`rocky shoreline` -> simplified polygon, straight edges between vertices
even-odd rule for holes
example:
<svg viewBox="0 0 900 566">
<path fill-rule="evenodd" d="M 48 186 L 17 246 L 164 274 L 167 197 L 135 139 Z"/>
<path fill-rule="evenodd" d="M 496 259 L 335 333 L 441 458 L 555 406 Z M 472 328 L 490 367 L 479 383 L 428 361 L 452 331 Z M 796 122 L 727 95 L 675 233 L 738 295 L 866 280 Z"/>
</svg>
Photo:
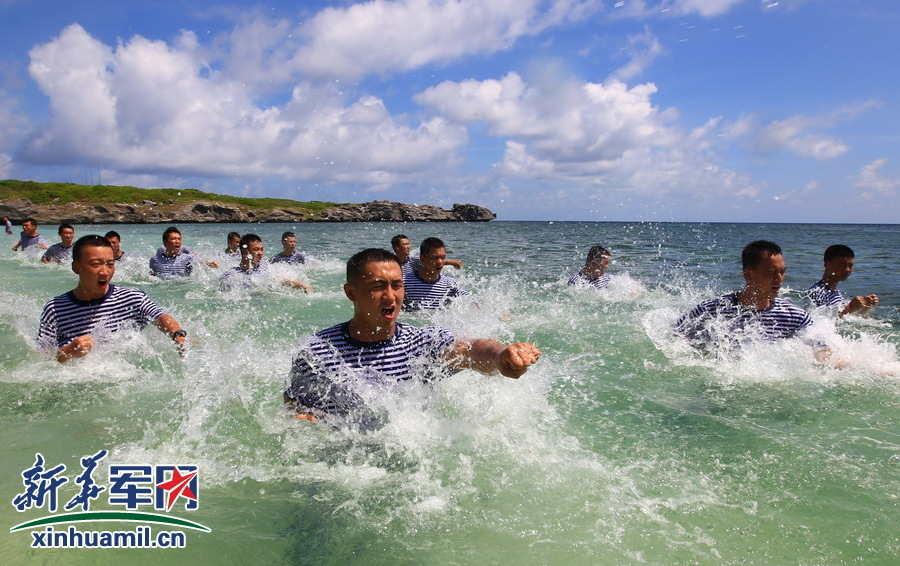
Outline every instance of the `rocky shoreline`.
<svg viewBox="0 0 900 566">
<path fill-rule="evenodd" d="M 22 197 L 0 202 L 0 216 L 7 216 L 15 222 L 32 216 L 41 223 L 52 224 L 66 222 L 77 224 L 140 224 L 163 223 L 238 223 L 337 222 L 485 222 L 496 219 L 496 214 L 487 208 L 472 204 L 455 204 L 450 210 L 430 205 L 405 204 L 391 201 L 378 201 L 356 204 L 334 204 L 316 211 L 286 206 L 266 209 L 216 201 L 212 199 L 192 202 L 158 202 L 147 199 L 137 203 L 102 203 L 76 202 L 36 204 Z"/>
</svg>

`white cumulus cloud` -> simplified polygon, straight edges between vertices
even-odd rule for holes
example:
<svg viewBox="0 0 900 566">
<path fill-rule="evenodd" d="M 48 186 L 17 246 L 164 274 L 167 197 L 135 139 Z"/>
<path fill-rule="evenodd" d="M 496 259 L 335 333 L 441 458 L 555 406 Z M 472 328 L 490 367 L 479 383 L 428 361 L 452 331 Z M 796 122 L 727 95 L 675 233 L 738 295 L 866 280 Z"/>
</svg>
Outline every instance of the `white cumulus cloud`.
<svg viewBox="0 0 900 566">
<path fill-rule="evenodd" d="M 551 72 L 527 83 L 518 73 L 510 73 L 500 79 L 445 81 L 418 94 L 416 99 L 448 119 L 464 123 L 484 122 L 492 135 L 506 139 L 505 154 L 496 167 L 504 176 L 563 181 L 579 185 L 654 194 L 670 192 L 723 192 L 729 194 L 753 195 L 755 191 L 747 179 L 717 164 L 701 128 L 690 134 L 681 133 L 673 124 L 675 113 L 658 109 L 651 99 L 657 88 L 649 83 L 630 87 L 616 80 L 599 83 L 585 82 Z"/>
<path fill-rule="evenodd" d="M 335 87 L 300 83 L 295 86 L 288 101 L 279 106 L 262 107 L 255 104 L 241 84 L 210 72 L 190 33 L 171 44 L 137 36 L 114 47 L 103 44 L 77 25 L 68 26 L 56 39 L 31 50 L 30 74 L 50 100 L 51 120 L 29 141 L 22 155 L 38 163 L 82 163 L 125 172 L 182 175 L 278 175 L 290 178 L 383 185 L 452 162 L 456 150 L 466 142 L 466 129 L 436 117 L 413 124 L 402 117 L 392 116 L 380 99 L 367 95 L 348 102 Z"/>
<path fill-rule="evenodd" d="M 883 167 L 887 164 L 888 160 L 885 158 L 879 158 L 863 166 L 859 173 L 855 182 L 855 187 L 865 192 L 864 196 L 872 197 L 872 191 L 887 195 L 893 194 L 900 186 L 900 177 L 887 177 L 882 171 Z"/>
</svg>

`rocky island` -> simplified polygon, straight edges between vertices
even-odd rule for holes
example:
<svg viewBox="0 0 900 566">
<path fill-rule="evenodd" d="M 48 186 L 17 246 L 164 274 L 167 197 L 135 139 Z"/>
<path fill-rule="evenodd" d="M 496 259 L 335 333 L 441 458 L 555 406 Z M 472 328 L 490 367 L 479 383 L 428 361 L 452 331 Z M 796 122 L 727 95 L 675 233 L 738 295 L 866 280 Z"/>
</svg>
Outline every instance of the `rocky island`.
<svg viewBox="0 0 900 566">
<path fill-rule="evenodd" d="M 454 204 L 450 210 L 431 205 L 408 204 L 381 200 L 363 203 L 340 203 L 317 201 L 302 202 L 286 199 L 241 197 L 204 192 L 193 189 L 146 189 L 126 186 L 86 185 L 10 180 L 1 180 L 0 185 L 0 216 L 7 216 L 15 222 L 31 216 L 43 223 L 108 224 L 181 223 L 314 222 L 374 222 L 383 221 L 464 222 L 483 222 L 495 219 L 497 215 L 486 208 L 472 204 Z"/>
</svg>

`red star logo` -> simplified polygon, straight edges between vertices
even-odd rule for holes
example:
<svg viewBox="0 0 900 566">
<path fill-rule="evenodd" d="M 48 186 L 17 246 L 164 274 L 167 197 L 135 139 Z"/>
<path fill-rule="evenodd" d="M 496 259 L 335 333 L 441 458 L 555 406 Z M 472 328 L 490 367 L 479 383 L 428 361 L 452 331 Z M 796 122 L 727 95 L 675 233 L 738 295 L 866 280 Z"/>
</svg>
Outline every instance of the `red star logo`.
<svg viewBox="0 0 900 566">
<path fill-rule="evenodd" d="M 167 492 L 166 511 L 170 511 L 178 497 L 182 496 L 188 499 L 196 501 L 197 497 L 189 487 L 189 483 L 193 480 L 198 471 L 191 472 L 182 476 L 177 467 L 173 469 L 172 478 L 168 481 L 157 484 L 157 489 L 161 489 L 165 492 Z"/>
</svg>

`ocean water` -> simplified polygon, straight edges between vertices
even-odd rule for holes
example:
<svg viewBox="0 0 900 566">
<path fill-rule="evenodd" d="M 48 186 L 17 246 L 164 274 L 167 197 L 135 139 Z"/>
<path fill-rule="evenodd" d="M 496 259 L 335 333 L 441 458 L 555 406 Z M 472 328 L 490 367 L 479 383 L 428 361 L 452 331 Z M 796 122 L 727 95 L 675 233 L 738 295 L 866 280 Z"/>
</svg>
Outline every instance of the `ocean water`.
<svg viewBox="0 0 900 566">
<path fill-rule="evenodd" d="M 155 328 L 128 334 L 84 359 L 62 366 L 36 351 L 34 338 L 43 302 L 75 286 L 71 271 L 10 252 L 11 236 L 0 249 L 0 564 L 154 564 L 160 562 L 187 564 L 896 564 L 900 559 L 900 293 L 896 255 L 900 245 L 898 226 L 513 222 L 483 224 L 184 225 L 185 243 L 207 259 L 216 257 L 229 230 L 258 232 L 274 254 L 281 231 L 291 228 L 312 260 L 308 266 L 277 268 L 314 284 L 314 294 L 274 286 L 224 295 L 218 291 L 216 269 L 199 269 L 189 281 L 161 282 L 148 277 L 147 260 L 159 244 L 162 226 L 77 226 L 78 235 L 117 228 L 128 256 L 116 273 L 115 282 L 144 289 L 188 328 L 194 347 L 184 360 Z M 432 317 L 404 315 L 404 321 L 440 323 L 465 336 L 533 341 L 545 352 L 540 362 L 518 381 L 466 371 L 433 385 L 409 384 L 378 400 L 390 416 L 384 429 L 366 433 L 298 422 L 283 410 L 281 398 L 295 342 L 313 331 L 348 319 L 352 311 L 341 290 L 344 259 L 362 247 L 383 246 L 399 231 L 415 241 L 437 234 L 467 266 L 455 274 L 473 294 Z M 200 510 L 178 513 L 213 528 L 210 534 L 188 531 L 188 547 L 181 550 L 31 550 L 27 533 L 8 533 L 6 527 L 46 513 L 17 513 L 10 502 L 22 489 L 20 475 L 38 452 L 78 473 L 78 457 L 107 448 L 114 463 L 195 463 L 201 470 Z M 743 352 L 700 357 L 667 332 L 676 316 L 703 299 L 741 286 L 739 251 L 746 242 L 770 238 L 784 247 L 789 269 L 784 294 L 793 297 L 821 275 L 821 252 L 829 243 L 847 243 L 857 252 L 857 272 L 841 286 L 846 294 L 877 292 L 882 304 L 870 315 L 836 323 L 825 313 L 816 313 L 817 331 L 849 366 L 840 370 L 815 364 L 809 347 L 798 341 L 750 345 Z M 606 291 L 567 288 L 565 281 L 596 242 L 613 249 L 612 283 Z M 66 500 L 76 491 L 68 484 L 60 493 Z"/>
</svg>

